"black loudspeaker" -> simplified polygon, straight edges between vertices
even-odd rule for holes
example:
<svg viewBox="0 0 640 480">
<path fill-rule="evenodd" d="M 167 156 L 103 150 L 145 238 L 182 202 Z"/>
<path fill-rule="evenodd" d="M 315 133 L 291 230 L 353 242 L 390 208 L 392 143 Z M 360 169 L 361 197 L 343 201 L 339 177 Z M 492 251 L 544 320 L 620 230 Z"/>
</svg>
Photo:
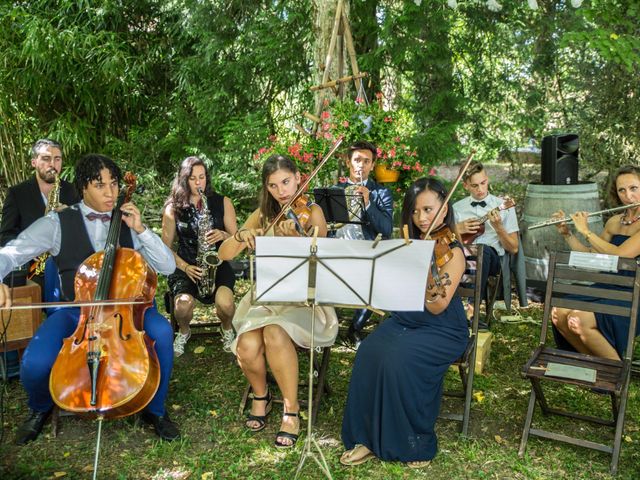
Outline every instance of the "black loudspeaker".
<svg viewBox="0 0 640 480">
<path fill-rule="evenodd" d="M 541 183 L 548 185 L 557 185 L 578 184 L 578 176 L 579 138 L 577 134 L 555 134 L 553 135 L 545 136 L 542 141 L 541 158 Z"/>
</svg>

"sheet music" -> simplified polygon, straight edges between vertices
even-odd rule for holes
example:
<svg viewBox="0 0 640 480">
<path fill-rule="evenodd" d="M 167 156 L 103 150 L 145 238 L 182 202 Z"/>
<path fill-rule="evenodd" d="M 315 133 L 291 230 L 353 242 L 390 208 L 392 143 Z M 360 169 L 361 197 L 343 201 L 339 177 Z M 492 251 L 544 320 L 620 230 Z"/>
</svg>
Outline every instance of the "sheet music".
<svg viewBox="0 0 640 480">
<path fill-rule="evenodd" d="M 423 310 L 428 270 L 433 252 L 434 242 L 415 240 L 408 245 L 401 239 L 381 241 L 374 250 L 372 241 L 318 238 L 317 245 L 316 303 L 331 305 L 369 305 L 383 310 L 412 311 Z M 258 302 L 302 302 L 307 300 L 311 238 L 299 237 L 256 237 L 256 297 Z"/>
</svg>

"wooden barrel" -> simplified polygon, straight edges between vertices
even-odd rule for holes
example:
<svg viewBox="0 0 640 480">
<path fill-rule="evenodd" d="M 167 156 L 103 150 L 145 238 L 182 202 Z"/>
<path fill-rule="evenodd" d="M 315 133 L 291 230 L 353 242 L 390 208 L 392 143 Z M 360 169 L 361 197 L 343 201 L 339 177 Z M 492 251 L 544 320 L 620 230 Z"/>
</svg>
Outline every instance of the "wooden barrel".
<svg viewBox="0 0 640 480">
<path fill-rule="evenodd" d="M 562 209 L 567 216 L 577 211 L 594 211 L 601 210 L 597 183 L 582 183 L 571 185 L 547 185 L 532 183 L 527 186 L 523 209 L 522 221 L 520 222 L 523 252 L 525 256 L 526 273 L 527 279 L 544 282 L 547 278 L 549 252 L 556 251 L 569 250 L 567 243 L 554 226 L 543 227 L 529 231 L 528 226 L 549 220 L 554 212 Z M 603 228 L 603 221 L 600 215 L 588 217 L 589 229 L 595 233 L 600 233 Z M 570 226 L 574 234 L 576 228 Z M 586 244 L 579 234 L 579 238 Z"/>
</svg>

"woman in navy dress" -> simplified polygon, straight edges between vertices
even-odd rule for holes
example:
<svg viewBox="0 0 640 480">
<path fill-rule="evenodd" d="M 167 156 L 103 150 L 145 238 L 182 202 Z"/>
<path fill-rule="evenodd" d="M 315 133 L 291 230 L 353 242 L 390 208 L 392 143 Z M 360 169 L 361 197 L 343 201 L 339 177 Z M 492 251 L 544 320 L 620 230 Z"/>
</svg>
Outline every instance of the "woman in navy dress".
<svg viewBox="0 0 640 480">
<path fill-rule="evenodd" d="M 618 360 L 622 357 L 628 340 L 629 319 L 609 314 L 587 312 L 576 310 L 555 308 L 552 314 L 552 321 L 557 331 L 556 340 L 559 347 L 597 356 Z M 563 235 L 570 248 L 576 251 L 601 253 L 630 258 L 640 256 L 640 207 L 632 207 L 609 219 L 600 235 L 590 232 L 587 220 L 587 212 L 577 212 L 571 216 L 576 230 L 587 240 L 587 245 L 583 244 L 571 231 L 566 223 L 557 224 L 558 232 Z M 610 196 L 615 203 L 627 205 L 640 202 L 640 167 L 628 165 L 620 168 L 614 176 L 611 186 Z M 557 218 L 565 217 L 564 212 L 558 211 L 553 216 Z M 608 300 L 608 304 L 625 303 Z"/>
<path fill-rule="evenodd" d="M 425 292 L 425 310 L 412 312 L 396 312 L 363 341 L 356 355 L 342 426 L 342 439 L 346 449 L 340 460 L 345 465 L 358 465 L 375 456 L 382 460 L 407 462 L 410 467 L 419 468 L 427 465 L 436 454 L 437 440 L 434 428 L 440 406 L 444 377 L 450 365 L 463 353 L 468 341 L 468 326 L 462 302 L 455 292 L 465 268 L 465 259 L 459 243 L 451 244 L 452 257 L 440 270 L 441 274 L 448 273 L 451 283 L 445 287 L 446 296 L 439 296 L 431 285 Z M 434 218 L 446 195 L 444 185 L 432 178 L 423 178 L 413 183 L 405 195 L 402 212 L 402 225 L 407 225 L 411 238 L 418 239 L 434 223 L 438 226 L 443 223 L 454 230 L 453 211 L 450 205 L 445 206 L 438 218 Z M 427 284 L 432 285 L 431 273 Z"/>
</svg>

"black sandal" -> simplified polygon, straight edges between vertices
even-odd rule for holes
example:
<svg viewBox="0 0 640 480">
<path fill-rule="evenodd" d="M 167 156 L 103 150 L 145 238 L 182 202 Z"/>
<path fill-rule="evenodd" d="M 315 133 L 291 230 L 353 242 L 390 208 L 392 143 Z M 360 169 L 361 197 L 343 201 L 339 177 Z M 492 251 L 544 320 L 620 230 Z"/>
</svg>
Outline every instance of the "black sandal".
<svg viewBox="0 0 640 480">
<path fill-rule="evenodd" d="M 281 430 L 281 431 L 277 432 L 274 444 L 277 448 L 290 448 L 294 447 L 300 434 L 295 434 Z M 278 440 L 279 437 L 288 439 L 292 440 L 292 444 L 286 444 L 279 441 Z M 299 417 L 299 412 L 292 413 L 284 412 L 283 416 Z"/>
<path fill-rule="evenodd" d="M 265 409 L 265 414 L 260 416 L 251 414 L 250 411 L 247 415 L 247 419 L 245 423 L 245 426 L 254 433 L 263 430 L 266 426 L 266 419 L 267 415 L 271 412 L 272 408 L 272 401 L 273 399 L 269 388 L 265 396 L 260 397 L 253 395 L 253 400 L 263 401 L 267 402 Z M 246 422 L 249 422 L 252 421 L 259 423 L 257 427 L 252 427 Z"/>
</svg>

